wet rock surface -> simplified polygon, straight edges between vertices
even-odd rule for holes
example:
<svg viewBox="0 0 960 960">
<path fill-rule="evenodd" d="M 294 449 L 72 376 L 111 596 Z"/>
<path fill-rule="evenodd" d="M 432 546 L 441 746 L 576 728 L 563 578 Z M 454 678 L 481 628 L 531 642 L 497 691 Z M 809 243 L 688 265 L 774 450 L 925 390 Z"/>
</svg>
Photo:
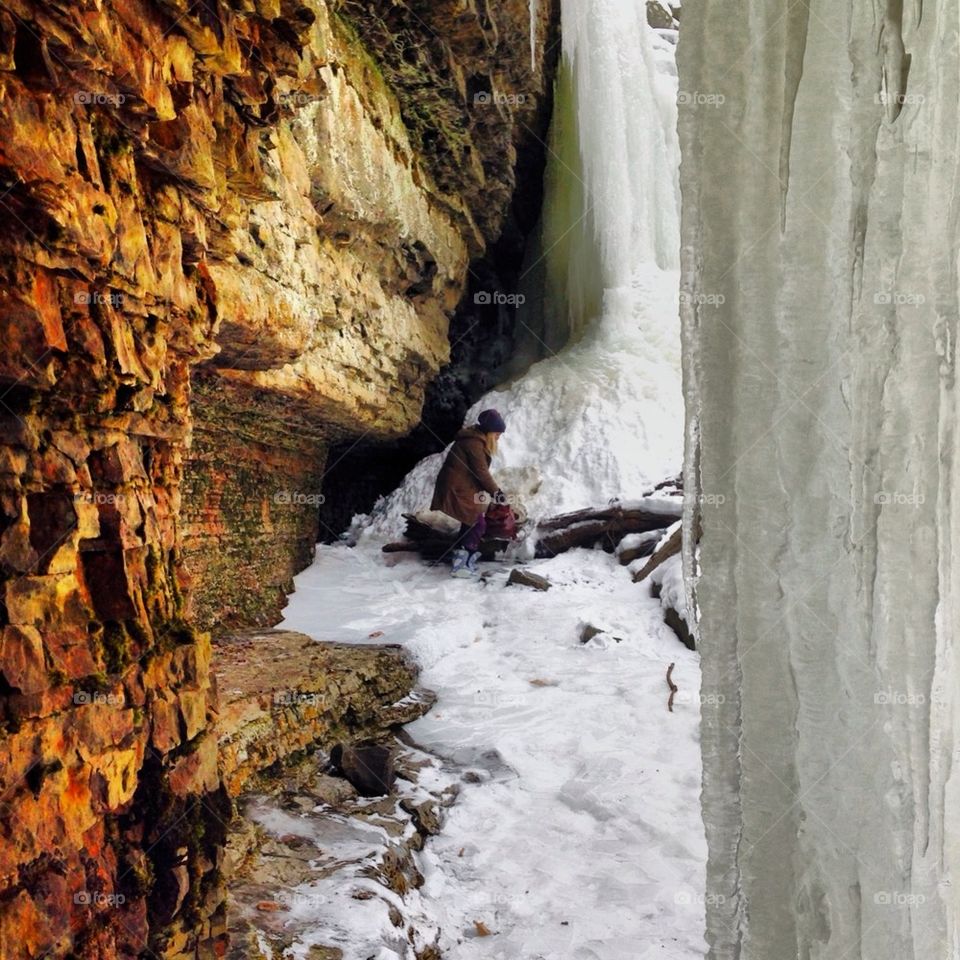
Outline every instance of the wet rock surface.
<svg viewBox="0 0 960 960">
<path fill-rule="evenodd" d="M 393 742 L 398 774 L 393 793 L 378 799 L 362 798 L 344 778 L 331 776 L 323 755 L 311 757 L 286 772 L 269 793 L 252 793 L 241 798 L 243 825 L 234 831 L 228 856 L 238 865 L 229 885 L 229 960 L 278 960 L 292 952 L 316 959 L 360 955 L 386 947 L 399 958 L 430 960 L 440 956 L 436 944 L 439 931 L 419 901 L 418 889 L 424 881 L 416 857 L 427 838 L 440 830 L 444 809 L 455 800 L 459 787 L 456 776 L 437 760 L 407 743 Z"/>
<path fill-rule="evenodd" d="M 242 631 L 219 638 L 215 645 L 214 671 L 221 696 L 216 728 L 221 767 L 225 785 L 234 796 L 261 780 L 269 780 L 276 772 L 306 750 L 329 749 L 338 743 L 377 737 L 393 727 L 415 720 L 433 706 L 434 696 L 428 691 L 415 689 L 417 669 L 400 647 L 379 645 L 366 646 L 318 642 L 292 630 Z"/>
<path fill-rule="evenodd" d="M 394 740 L 391 730 L 422 715 L 433 704 L 433 694 L 415 688 L 417 670 L 399 646 L 322 643 L 296 631 L 244 631 L 219 638 L 214 647 L 214 673 L 221 685 L 221 704 L 216 728 L 222 781 L 236 801 L 221 875 L 229 881 L 228 929 L 223 941 L 230 957 L 279 957 L 289 945 L 315 932 L 318 916 L 328 910 L 328 924 L 344 936 L 341 917 L 352 917 L 356 899 L 373 898 L 382 883 L 391 931 L 398 914 L 396 900 L 422 882 L 411 856 L 426 835 L 439 829 L 438 804 L 452 801 L 452 789 L 435 795 L 416 785 L 418 770 L 435 762 Z M 363 799 L 347 779 L 333 775 L 328 752 L 341 741 L 349 752 L 357 741 L 379 742 L 391 755 L 397 787 L 388 797 Z M 338 956 L 335 941 L 329 944 L 311 943 L 312 957 Z"/>
</svg>

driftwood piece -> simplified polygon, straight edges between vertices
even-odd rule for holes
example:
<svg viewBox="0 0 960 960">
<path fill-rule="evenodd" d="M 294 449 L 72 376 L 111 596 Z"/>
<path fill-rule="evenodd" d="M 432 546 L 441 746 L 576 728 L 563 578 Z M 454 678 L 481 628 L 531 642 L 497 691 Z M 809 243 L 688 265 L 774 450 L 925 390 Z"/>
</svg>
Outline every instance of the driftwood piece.
<svg viewBox="0 0 960 960">
<path fill-rule="evenodd" d="M 657 539 L 655 536 L 651 541 L 626 549 L 618 548 L 617 555 L 619 562 L 622 566 L 627 566 L 637 560 L 651 555 L 657 546 Z M 653 531 L 653 533 L 659 533 L 659 531 Z"/>
<path fill-rule="evenodd" d="M 510 574 L 506 586 L 517 585 L 530 587 L 536 590 L 542 591 L 546 591 L 550 589 L 552 585 L 548 579 L 528 571 L 517 569 L 513 569 Z"/>
<path fill-rule="evenodd" d="M 679 553 L 682 545 L 682 527 L 678 527 L 662 545 L 655 550 L 648 561 L 640 570 L 635 573 L 633 578 L 634 582 L 641 582 L 669 558 Z"/>
<path fill-rule="evenodd" d="M 591 547 L 600 546 L 611 552 L 625 535 L 664 529 L 681 517 L 682 506 L 678 503 L 674 510 L 662 508 L 654 509 L 614 506 L 598 510 L 585 510 L 567 514 L 541 521 L 537 528 L 536 557 L 551 557 L 575 547 Z"/>
</svg>

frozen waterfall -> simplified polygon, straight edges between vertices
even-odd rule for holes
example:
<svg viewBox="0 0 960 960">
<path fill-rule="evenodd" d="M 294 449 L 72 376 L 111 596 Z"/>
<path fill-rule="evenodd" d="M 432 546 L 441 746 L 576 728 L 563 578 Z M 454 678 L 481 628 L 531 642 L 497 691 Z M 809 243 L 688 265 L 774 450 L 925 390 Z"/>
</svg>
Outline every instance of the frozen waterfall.
<svg viewBox="0 0 960 960">
<path fill-rule="evenodd" d="M 681 471 L 683 432 L 678 309 L 679 194 L 674 48 L 647 27 L 645 6 L 632 0 L 562 0 L 563 49 L 549 149 L 545 203 L 539 241 L 525 268 L 529 308 L 519 313 L 527 362 L 515 380 L 483 398 L 471 414 L 486 406 L 498 406 L 509 423 L 494 470 L 508 492 L 519 496 L 535 516 L 639 496 L 652 484 Z M 401 511 L 423 508 L 438 468 L 437 456 L 421 463 L 401 489 L 377 509 L 373 529 L 398 528 Z"/>
</svg>

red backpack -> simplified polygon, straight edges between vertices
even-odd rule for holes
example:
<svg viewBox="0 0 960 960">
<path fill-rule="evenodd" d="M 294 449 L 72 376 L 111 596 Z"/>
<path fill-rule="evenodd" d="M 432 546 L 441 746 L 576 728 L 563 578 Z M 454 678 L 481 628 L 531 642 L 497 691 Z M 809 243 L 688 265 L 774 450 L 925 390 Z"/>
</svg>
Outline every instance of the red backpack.
<svg viewBox="0 0 960 960">
<path fill-rule="evenodd" d="M 517 518 L 512 508 L 508 505 L 495 503 L 490 506 L 486 513 L 486 526 L 485 537 L 495 539 L 515 540 L 517 536 L 518 524 Z"/>
</svg>

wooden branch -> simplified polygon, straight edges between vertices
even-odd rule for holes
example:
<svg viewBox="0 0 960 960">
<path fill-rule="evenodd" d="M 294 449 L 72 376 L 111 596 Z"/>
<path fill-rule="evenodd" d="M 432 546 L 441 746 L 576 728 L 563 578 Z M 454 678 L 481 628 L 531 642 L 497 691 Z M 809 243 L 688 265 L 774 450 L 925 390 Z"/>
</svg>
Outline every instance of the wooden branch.
<svg viewBox="0 0 960 960">
<path fill-rule="evenodd" d="M 640 582 L 646 578 L 666 560 L 680 552 L 682 544 L 682 527 L 678 527 L 663 544 L 658 547 L 644 566 L 634 574 L 633 581 Z"/>
<path fill-rule="evenodd" d="M 614 506 L 599 510 L 585 510 L 567 514 L 541 521 L 537 528 L 536 558 L 551 557 L 575 547 L 593 547 L 599 545 L 610 551 L 628 534 L 664 529 L 681 517 L 682 506 L 678 503 L 674 510 L 655 510 Z"/>
<path fill-rule="evenodd" d="M 668 701 L 668 711 L 672 713 L 675 694 L 678 692 L 678 686 L 672 681 L 672 673 L 676 664 L 671 661 L 666 673 L 666 680 L 671 692 Z"/>
</svg>

